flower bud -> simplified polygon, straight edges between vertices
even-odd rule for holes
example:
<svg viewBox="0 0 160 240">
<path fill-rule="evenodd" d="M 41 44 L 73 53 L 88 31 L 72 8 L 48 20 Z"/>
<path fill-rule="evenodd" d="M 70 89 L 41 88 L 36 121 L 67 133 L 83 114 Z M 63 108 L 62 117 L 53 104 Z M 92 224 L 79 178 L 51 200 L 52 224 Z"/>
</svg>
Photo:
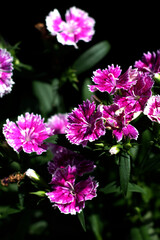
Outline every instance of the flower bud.
<svg viewBox="0 0 160 240">
<path fill-rule="evenodd" d="M 118 154 L 120 150 L 121 147 L 122 149 L 122 146 L 120 145 L 113 145 L 110 149 L 109 151 L 111 155 L 116 154 Z"/>
<path fill-rule="evenodd" d="M 35 172 L 35 170 L 29 168 L 26 172 L 26 177 L 27 175 L 30 179 L 38 181 L 40 180 L 40 176 Z"/>
</svg>

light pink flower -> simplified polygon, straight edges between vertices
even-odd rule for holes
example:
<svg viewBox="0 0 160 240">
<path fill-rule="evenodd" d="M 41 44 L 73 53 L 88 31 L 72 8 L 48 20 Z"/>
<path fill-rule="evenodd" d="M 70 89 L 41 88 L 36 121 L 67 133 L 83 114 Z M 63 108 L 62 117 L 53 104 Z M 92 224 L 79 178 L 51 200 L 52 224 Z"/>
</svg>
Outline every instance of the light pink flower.
<svg viewBox="0 0 160 240">
<path fill-rule="evenodd" d="M 64 45 L 73 45 L 77 47 L 76 43 L 80 40 L 82 40 L 86 42 L 89 42 L 94 34 L 94 30 L 95 20 L 92 18 L 88 16 L 88 13 L 80 9 L 75 7 L 71 7 L 70 9 L 66 11 L 66 16 L 65 14 L 66 21 L 62 21 L 60 14 L 57 9 L 55 9 L 49 13 L 49 14 L 46 18 L 46 24 L 47 28 L 52 35 L 57 36 L 57 40 Z"/>
<path fill-rule="evenodd" d="M 13 61 L 13 59 L 10 53 L 5 49 L 0 49 L 0 97 L 2 97 L 6 94 L 10 93 L 12 89 L 12 87 L 14 83 L 12 79 Z"/>
<path fill-rule="evenodd" d="M 46 127 L 51 128 L 49 129 L 53 130 L 53 133 L 56 134 L 63 134 L 67 133 L 65 132 L 67 124 L 67 118 L 68 114 L 56 114 L 52 116 L 51 116 L 48 120 L 46 124 Z"/>
<path fill-rule="evenodd" d="M 25 116 L 22 115 L 18 117 L 18 121 L 15 123 L 7 119 L 6 122 L 3 127 L 3 133 L 5 137 L 7 142 L 16 152 L 20 152 L 23 148 L 23 151 L 27 153 L 36 152 L 37 154 L 41 154 L 42 152 L 46 151 L 46 148 L 43 142 L 46 139 L 51 136 L 51 130 L 45 127 L 44 119 L 41 119 L 41 116 L 36 114 L 35 116 L 33 113 L 25 113 Z"/>
<path fill-rule="evenodd" d="M 94 179 L 93 181 L 93 177 L 89 177 L 88 179 L 75 183 L 76 175 L 77 171 L 75 166 L 72 166 L 72 168 L 69 164 L 66 168 L 58 168 L 52 179 L 51 184 L 53 184 L 52 188 L 52 192 L 50 192 L 46 193 L 46 194 L 52 203 L 54 203 L 53 207 L 58 207 L 59 209 L 62 213 L 75 215 L 78 211 L 78 213 L 82 211 L 82 210 L 85 206 L 85 201 L 90 200 L 97 196 L 96 194 L 97 186 L 98 188 L 98 184 Z"/>
<path fill-rule="evenodd" d="M 144 114 L 148 116 L 148 118 L 152 121 L 160 123 L 160 95 L 155 95 L 157 96 L 153 96 L 148 99 L 146 106 L 144 110 Z"/>
</svg>

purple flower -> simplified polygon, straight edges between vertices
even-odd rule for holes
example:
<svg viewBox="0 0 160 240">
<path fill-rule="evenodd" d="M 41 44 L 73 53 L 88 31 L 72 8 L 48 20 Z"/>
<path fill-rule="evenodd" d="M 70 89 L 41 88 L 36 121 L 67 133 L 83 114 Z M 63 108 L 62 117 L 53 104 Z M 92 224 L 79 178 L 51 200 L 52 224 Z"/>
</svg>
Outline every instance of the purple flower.
<svg viewBox="0 0 160 240">
<path fill-rule="evenodd" d="M 112 66 L 108 66 L 108 68 L 101 70 L 99 69 L 92 73 L 94 74 L 94 75 L 92 79 L 93 81 L 96 85 L 89 85 L 89 90 L 92 92 L 98 90 L 102 92 L 107 92 L 111 94 L 112 95 L 119 89 L 123 89 L 127 90 L 132 86 L 136 84 L 137 70 L 130 67 L 129 68 L 125 73 L 120 76 L 121 72 L 121 70 L 119 66 L 114 67 L 114 65 L 110 65 Z"/>
<path fill-rule="evenodd" d="M 100 111 L 101 106 L 99 105 L 96 111 L 96 106 L 94 102 L 91 103 L 89 100 L 83 101 L 83 104 L 79 105 L 79 107 L 74 109 L 68 116 L 68 123 L 66 131 L 67 135 L 66 136 L 70 141 L 72 143 L 77 145 L 81 144 L 86 147 L 88 141 L 92 142 L 93 141 L 97 139 L 101 136 L 105 134 L 105 129 L 103 123 L 101 109 Z"/>
<path fill-rule="evenodd" d="M 150 120 L 156 122 L 160 123 L 160 95 L 158 95 L 150 97 L 148 101 L 147 102 L 146 106 L 144 110 L 144 114 L 147 115 Z"/>
<path fill-rule="evenodd" d="M 65 132 L 67 124 L 67 118 L 68 114 L 56 114 L 54 115 L 48 119 L 47 124 L 46 122 L 46 127 L 50 128 L 53 132 L 55 134 L 65 134 Z"/>
<path fill-rule="evenodd" d="M 156 73 L 160 73 L 160 50 L 157 50 L 156 54 L 155 52 L 150 53 L 149 51 L 146 55 L 146 53 L 143 54 L 142 59 L 143 60 L 136 61 L 134 66 L 140 71 L 151 73 L 151 74 Z"/>
<path fill-rule="evenodd" d="M 151 77 L 147 74 L 140 72 L 139 73 L 137 77 L 137 81 L 136 84 L 131 87 L 128 91 L 122 90 L 121 92 L 121 96 L 115 96 L 114 101 L 116 103 L 121 107 L 123 107 L 125 108 L 125 112 L 130 113 L 128 112 L 132 112 L 136 113 L 144 110 L 145 105 L 147 101 L 150 97 L 152 93 L 152 91 L 151 90 L 154 83 Z"/>
<path fill-rule="evenodd" d="M 49 32 L 54 36 L 56 35 L 57 37 L 58 42 L 62 43 L 64 45 L 73 45 L 77 47 L 76 43 L 80 40 L 82 40 L 86 42 L 89 42 L 94 34 L 94 30 L 95 20 L 87 15 L 89 14 L 80 9 L 75 7 L 71 7 L 67 12 L 66 10 L 66 16 L 65 14 L 66 21 L 63 21 L 57 9 L 55 9 L 49 13 L 49 14 L 46 18 L 46 25 Z"/>
<path fill-rule="evenodd" d="M 12 65 L 13 59 L 10 54 L 6 49 L 0 49 L 0 97 L 2 97 L 6 94 L 10 93 L 12 89 L 12 86 L 14 83 L 11 77 L 12 77 L 13 63 Z"/>
<path fill-rule="evenodd" d="M 48 169 L 49 173 L 53 175 L 58 168 L 64 168 L 69 165 L 72 167 L 72 166 L 76 166 L 77 170 L 77 175 L 81 176 L 85 173 L 90 172 L 94 170 L 95 167 L 94 162 L 84 158 L 83 156 L 78 153 L 72 151 L 64 147 L 58 146 L 54 144 L 53 144 L 49 146 L 51 147 L 50 148 L 54 155 L 54 156 L 53 160 L 48 163 Z"/>
<path fill-rule="evenodd" d="M 10 122 L 8 118 L 6 121 L 6 124 L 3 125 L 3 133 L 5 137 L 7 142 L 16 152 L 20 152 L 23 148 L 23 151 L 27 153 L 36 152 L 37 154 L 41 154 L 42 152 L 46 151 L 45 146 L 43 143 L 44 140 L 51 136 L 51 130 L 45 127 L 44 119 L 41 119 L 41 116 L 36 114 L 35 116 L 33 113 L 25 113 L 25 116 L 22 115 L 18 117 L 18 121 L 15 123 L 11 121 Z"/>
<path fill-rule="evenodd" d="M 137 140 L 138 136 L 138 132 L 136 128 L 135 128 L 131 125 L 129 123 L 133 118 L 133 114 L 126 114 L 125 112 L 125 108 L 120 108 L 117 104 L 113 104 L 108 106 L 103 106 L 103 117 L 105 121 L 105 127 L 108 129 L 112 130 L 113 134 L 116 138 L 118 142 L 122 140 L 123 136 L 128 137 L 128 138 Z"/>
<path fill-rule="evenodd" d="M 98 186 L 97 182 L 93 180 L 93 177 L 89 177 L 88 179 L 75 183 L 76 175 L 76 168 L 77 167 L 68 165 L 67 167 L 63 168 L 59 168 L 54 175 L 51 182 L 52 186 L 52 192 L 50 192 L 46 193 L 46 194 L 52 203 L 54 203 L 53 207 L 58 207 L 59 209 L 62 213 L 75 215 L 78 211 L 78 213 L 82 211 L 82 210 L 85 206 L 85 201 L 90 200 L 97 196 L 96 191 Z"/>
</svg>

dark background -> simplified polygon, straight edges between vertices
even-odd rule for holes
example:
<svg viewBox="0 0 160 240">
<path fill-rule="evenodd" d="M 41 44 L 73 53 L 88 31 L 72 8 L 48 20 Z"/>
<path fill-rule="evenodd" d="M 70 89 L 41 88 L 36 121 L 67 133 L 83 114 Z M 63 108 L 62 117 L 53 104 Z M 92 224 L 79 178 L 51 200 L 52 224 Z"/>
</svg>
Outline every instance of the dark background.
<svg viewBox="0 0 160 240">
<path fill-rule="evenodd" d="M 27 63 L 32 62 L 32 56 L 36 51 L 38 47 L 37 39 L 39 39 L 39 34 L 35 28 L 34 25 L 39 22 L 45 23 L 45 18 L 52 9 L 57 8 L 61 14 L 63 20 L 66 9 L 69 9 L 72 5 L 78 7 L 88 12 L 90 16 L 96 20 L 95 28 L 96 32 L 92 41 L 88 44 L 93 44 L 103 40 L 108 40 L 111 45 L 111 50 L 106 60 L 105 65 L 114 63 L 126 68 L 130 65 L 134 64 L 134 61 L 140 59 L 143 53 L 149 51 L 156 51 L 160 47 L 159 32 L 159 9 L 158 2 L 154 1 L 100 1 L 46 1 L 38 2 L 34 1 L 30 2 L 28 1 L 22 1 L 18 3 L 14 1 L 8 3 L 8 1 L 2 3 L 0 17 L 0 32 L 9 42 L 14 44 L 20 41 L 21 43 L 21 59 Z M 90 45 L 84 44 L 87 48 Z"/>
</svg>

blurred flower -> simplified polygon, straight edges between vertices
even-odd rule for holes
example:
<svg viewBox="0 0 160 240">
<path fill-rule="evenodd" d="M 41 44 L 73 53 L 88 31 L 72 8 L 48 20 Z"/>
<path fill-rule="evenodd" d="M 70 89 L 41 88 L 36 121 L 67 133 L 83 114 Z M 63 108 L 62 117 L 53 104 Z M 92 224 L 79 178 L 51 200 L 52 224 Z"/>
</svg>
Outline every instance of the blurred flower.
<svg viewBox="0 0 160 240">
<path fill-rule="evenodd" d="M 0 47 L 0 97 L 2 97 L 6 94 L 11 92 L 12 88 L 12 86 L 14 83 L 11 77 L 12 77 L 13 63 L 12 65 L 13 59 L 11 55 L 6 49 L 1 49 Z"/>
<path fill-rule="evenodd" d="M 151 73 L 151 74 L 156 73 L 160 73 L 160 50 L 157 50 L 156 54 L 155 52 L 150 53 L 149 51 L 146 55 L 146 53 L 143 54 L 142 59 L 143 60 L 136 61 L 134 66 L 140 71 Z"/>
<path fill-rule="evenodd" d="M 63 134 L 67 133 L 65 132 L 67 124 L 67 118 L 68 114 L 56 114 L 54 115 L 48 119 L 47 124 L 46 122 L 46 126 L 52 130 L 53 130 L 53 133 L 56 134 Z"/>
<path fill-rule="evenodd" d="M 105 121 L 105 127 L 113 131 L 113 134 L 116 138 L 118 142 L 122 140 L 123 136 L 128 137 L 128 138 L 137 140 L 138 136 L 138 132 L 136 128 L 135 128 L 131 125 L 129 123 L 132 119 L 133 118 L 133 114 L 126 114 L 125 112 L 125 108 L 120 108 L 117 104 L 113 104 L 108 106 L 103 106 L 103 117 Z"/>
<path fill-rule="evenodd" d="M 36 114 L 35 116 L 33 113 L 25 113 L 25 116 L 21 115 L 22 116 L 18 116 L 18 121 L 15 123 L 11 121 L 9 121 L 9 119 L 6 120 L 6 124 L 3 125 L 3 133 L 5 137 L 7 142 L 16 152 L 20 152 L 23 148 L 23 151 L 27 153 L 36 152 L 37 154 L 41 154 L 42 152 L 46 151 L 45 146 L 42 141 L 46 139 L 51 136 L 51 130 L 46 127 L 44 121 L 44 119 L 41 119 L 41 116 Z"/>
<path fill-rule="evenodd" d="M 70 141 L 72 143 L 77 145 L 82 144 L 82 146 L 86 146 L 88 141 L 92 142 L 93 141 L 97 139 L 101 136 L 105 134 L 105 129 L 103 123 L 102 117 L 101 106 L 99 105 L 96 111 L 96 106 L 94 102 L 91 103 L 89 100 L 83 101 L 83 104 L 79 105 L 79 107 L 74 109 L 68 116 L 68 124 L 66 130 L 67 134 L 66 136 Z"/>
<path fill-rule="evenodd" d="M 76 168 L 77 167 L 68 165 L 67 167 L 57 169 L 57 170 L 54 175 L 51 182 L 52 186 L 52 192 L 50 192 L 46 193 L 46 194 L 52 203 L 54 203 L 53 207 L 58 207 L 59 209 L 62 213 L 75 215 L 78 211 L 78 213 L 82 211 L 82 210 L 85 206 L 85 202 L 86 200 L 90 200 L 97 196 L 96 194 L 96 190 L 98 186 L 97 182 L 93 180 L 93 177 L 89 177 L 88 179 L 75 183 L 76 175 Z"/>
<path fill-rule="evenodd" d="M 82 40 L 86 42 L 89 42 L 94 34 L 94 30 L 95 20 L 92 18 L 88 16 L 88 13 L 80 9 L 75 7 L 71 7 L 66 13 L 65 18 L 66 18 L 66 22 L 62 20 L 60 15 L 57 9 L 55 9 L 49 13 L 49 14 L 46 18 L 46 25 L 48 30 L 52 35 L 57 36 L 57 40 L 64 45 L 73 45 L 77 47 L 76 43 L 80 40 Z"/>
<path fill-rule="evenodd" d="M 54 144 L 53 143 L 51 147 L 50 145 L 50 150 L 52 147 L 52 151 L 54 155 L 54 156 L 53 160 L 48 163 L 48 169 L 49 173 L 53 175 L 58 168 L 64 168 L 69 165 L 72 167 L 72 166 L 76 166 L 77 170 L 77 175 L 81 176 L 85 173 L 93 171 L 95 167 L 93 161 L 86 159 L 80 154 L 72 151 L 64 147 L 58 146 Z"/>
<path fill-rule="evenodd" d="M 136 84 L 137 70 L 130 67 L 129 68 L 125 73 L 120 76 L 121 72 L 121 70 L 119 66 L 114 67 L 114 65 L 108 66 L 109 67 L 103 70 L 101 70 L 99 69 L 92 73 L 94 74 L 94 75 L 92 79 L 93 81 L 96 85 L 89 85 L 89 90 L 92 92 L 98 90 L 102 92 L 106 92 L 105 91 L 111 94 L 112 95 L 119 89 L 123 89 L 127 90 L 132 86 Z"/>
<path fill-rule="evenodd" d="M 149 119 L 155 122 L 156 122 L 160 123 L 160 95 L 158 95 L 150 97 L 148 101 L 147 102 L 146 106 L 144 110 L 144 114 L 148 116 Z"/>
</svg>

